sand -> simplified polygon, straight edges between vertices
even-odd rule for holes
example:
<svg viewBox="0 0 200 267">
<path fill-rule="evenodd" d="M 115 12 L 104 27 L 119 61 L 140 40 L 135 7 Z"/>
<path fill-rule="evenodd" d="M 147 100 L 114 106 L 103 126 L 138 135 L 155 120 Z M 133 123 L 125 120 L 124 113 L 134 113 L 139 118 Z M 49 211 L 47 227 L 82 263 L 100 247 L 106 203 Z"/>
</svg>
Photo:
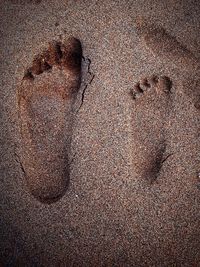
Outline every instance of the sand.
<svg viewBox="0 0 200 267">
<path fill-rule="evenodd" d="M 200 55 L 199 42 L 199 18 L 200 6 L 198 1 L 122 1 L 50 1 L 16 1 L 1 1 L 0 12 L 0 42 L 1 46 L 0 57 L 1 84 L 0 99 L 1 114 L 0 119 L 0 184 L 0 261 L 3 266 L 162 266 L 200 266 L 200 213 L 199 208 L 200 198 L 199 113 L 199 77 L 198 60 Z M 41 203 L 31 194 L 22 171 L 19 154 L 19 123 L 17 113 L 17 89 L 23 78 L 25 70 L 32 65 L 34 57 L 48 47 L 49 42 L 64 40 L 70 36 L 79 39 L 82 45 L 85 62 L 89 63 L 82 78 L 82 85 L 78 94 L 76 103 L 77 113 L 73 123 L 73 131 L 70 156 L 70 180 L 68 189 L 61 199 L 51 204 Z M 135 105 L 132 93 L 134 86 L 142 80 L 151 76 L 168 77 L 172 83 L 170 90 L 170 113 L 168 108 L 162 108 L 162 116 L 166 118 L 165 129 L 165 152 L 162 158 L 163 163 L 155 180 L 149 180 L 148 171 L 139 176 L 135 166 L 140 165 L 141 158 L 136 156 L 138 143 L 134 142 L 135 130 Z M 145 122 L 139 131 L 146 134 L 147 144 L 152 144 L 156 129 L 159 136 L 163 132 L 159 113 L 149 108 L 143 97 L 144 108 L 140 107 L 139 115 Z M 147 119 L 155 117 L 155 121 L 150 128 Z M 173 40 L 169 46 L 164 46 L 169 40 Z"/>
</svg>

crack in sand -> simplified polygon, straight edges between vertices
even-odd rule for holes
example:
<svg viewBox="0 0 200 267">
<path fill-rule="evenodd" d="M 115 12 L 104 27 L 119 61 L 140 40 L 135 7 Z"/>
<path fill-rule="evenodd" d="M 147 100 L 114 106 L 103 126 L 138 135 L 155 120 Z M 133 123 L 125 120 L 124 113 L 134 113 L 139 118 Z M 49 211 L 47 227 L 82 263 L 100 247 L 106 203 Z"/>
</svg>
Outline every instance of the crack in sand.
<svg viewBox="0 0 200 267">
<path fill-rule="evenodd" d="M 15 160 L 19 165 L 22 172 L 26 179 L 26 176 L 27 178 L 26 172 L 21 161 L 19 156 L 16 152 L 15 150 L 14 154 L 15 156 Z"/>
<path fill-rule="evenodd" d="M 167 159 L 173 155 L 175 154 L 172 153 L 168 155 L 161 161 L 161 165 L 163 165 L 163 164 Z"/>
<path fill-rule="evenodd" d="M 86 62 L 87 60 L 87 72 L 91 77 L 92 78 L 88 81 L 83 89 L 81 99 L 81 103 L 79 108 L 78 109 L 77 113 L 79 112 L 84 102 L 85 94 L 86 91 L 89 85 L 91 85 L 95 77 L 95 75 L 92 71 L 91 73 L 91 59 L 87 57 L 88 58 L 86 58 L 82 56 L 82 59 Z"/>
</svg>

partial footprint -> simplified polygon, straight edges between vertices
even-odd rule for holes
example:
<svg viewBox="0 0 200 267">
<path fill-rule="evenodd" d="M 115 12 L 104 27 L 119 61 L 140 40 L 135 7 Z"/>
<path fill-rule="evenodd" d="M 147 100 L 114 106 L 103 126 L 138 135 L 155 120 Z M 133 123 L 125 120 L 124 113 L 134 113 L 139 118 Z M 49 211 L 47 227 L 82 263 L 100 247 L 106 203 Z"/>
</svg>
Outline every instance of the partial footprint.
<svg viewBox="0 0 200 267">
<path fill-rule="evenodd" d="M 70 174 L 69 165 L 69 158 L 73 119 L 74 115 L 73 108 L 80 85 L 81 81 L 81 73 L 82 49 L 80 41 L 74 38 L 70 38 L 65 43 L 57 42 L 50 43 L 49 48 L 33 60 L 32 67 L 27 70 L 18 91 L 18 104 L 20 123 L 22 143 L 20 158 L 30 191 L 36 198 L 42 202 L 49 203 L 53 202 L 60 198 L 66 191 L 69 181 Z"/>
<path fill-rule="evenodd" d="M 198 75 L 193 75 L 186 77 L 188 78 L 183 79 L 182 84 L 182 90 L 192 101 L 192 102 L 197 110 L 200 111 L 200 74 Z"/>
<path fill-rule="evenodd" d="M 176 38 L 172 36 L 163 29 L 152 24 L 149 24 L 143 20 L 144 19 L 139 18 L 136 23 L 136 30 L 138 34 L 143 40 L 145 44 L 155 56 L 158 56 L 164 58 L 164 59 L 169 61 L 174 64 L 178 66 L 180 69 L 185 68 L 189 70 L 198 70 L 200 67 L 200 63 L 193 53 L 189 51 L 186 47 L 179 43 Z"/>
<path fill-rule="evenodd" d="M 132 92 L 132 96 L 134 101 L 133 106 L 133 119 L 132 123 L 134 128 L 133 135 L 133 145 L 132 149 L 133 157 L 133 164 L 134 172 L 137 177 L 145 178 L 149 183 L 153 183 L 159 175 L 162 165 L 168 156 L 166 150 L 167 142 L 166 135 L 169 113 L 172 107 L 172 101 L 171 92 L 172 82 L 167 76 L 159 77 L 155 76 L 144 79 L 135 85 Z"/>
</svg>

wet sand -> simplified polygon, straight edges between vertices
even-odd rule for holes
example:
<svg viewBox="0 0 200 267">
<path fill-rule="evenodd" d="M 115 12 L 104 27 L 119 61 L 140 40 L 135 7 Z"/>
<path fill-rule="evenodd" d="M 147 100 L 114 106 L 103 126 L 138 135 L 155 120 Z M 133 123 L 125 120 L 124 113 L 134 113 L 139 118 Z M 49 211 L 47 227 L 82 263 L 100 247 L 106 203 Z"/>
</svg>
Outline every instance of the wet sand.
<svg viewBox="0 0 200 267">
<path fill-rule="evenodd" d="M 198 1 L 147 1 L 59 1 L 16 1 L 2 1 L 0 5 L 0 42 L 1 46 L 0 57 L 1 84 L 0 99 L 0 175 L 0 263 L 4 266 L 160 266 L 199 266 L 200 252 L 200 187 L 199 124 L 200 112 L 198 108 L 199 87 L 198 61 L 200 54 L 199 18 L 200 6 Z M 71 36 L 81 41 L 84 59 L 90 63 L 82 78 L 82 84 L 77 97 L 70 156 L 70 180 L 68 189 L 62 198 L 51 204 L 45 204 L 35 199 L 29 191 L 19 155 L 19 127 L 17 99 L 17 89 L 23 79 L 24 73 L 31 64 L 35 56 L 41 53 L 53 40 L 61 41 Z M 153 108 L 149 108 L 144 98 L 141 102 L 137 117 L 132 90 L 137 83 L 154 74 L 159 77 L 168 76 L 172 84 L 170 91 L 170 113 L 168 108 L 158 108 L 159 112 L 155 111 L 154 98 L 150 101 Z M 142 156 L 137 156 L 141 150 L 140 144 L 135 141 L 136 129 L 145 141 L 144 151 L 150 144 L 157 147 L 157 139 L 152 136 L 164 139 L 165 149 L 159 162 L 159 175 L 149 181 L 148 168 L 145 174 L 137 171 L 137 167 L 150 162 L 154 157 L 142 151 Z M 165 33 L 176 43 L 181 45 L 176 51 L 175 61 L 171 51 L 155 40 L 159 34 L 151 34 L 152 24 L 154 29 L 163 29 L 161 36 Z M 142 118 L 144 122 L 140 128 L 137 123 L 136 118 Z M 144 28 L 138 31 L 142 17 Z M 94 78 L 88 82 L 88 71 Z M 166 124 L 161 126 L 161 116 Z M 155 95 L 155 104 L 159 100 Z M 181 61 L 183 55 L 187 56 Z"/>
</svg>

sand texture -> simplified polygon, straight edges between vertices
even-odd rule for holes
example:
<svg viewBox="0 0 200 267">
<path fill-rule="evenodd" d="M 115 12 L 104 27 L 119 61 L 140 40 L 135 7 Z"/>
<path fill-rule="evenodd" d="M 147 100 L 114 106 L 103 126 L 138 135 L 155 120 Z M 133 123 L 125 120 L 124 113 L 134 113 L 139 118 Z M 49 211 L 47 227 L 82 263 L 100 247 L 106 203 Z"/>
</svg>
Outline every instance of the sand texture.
<svg viewBox="0 0 200 267">
<path fill-rule="evenodd" d="M 87 0 L 80 1 L 26 0 L 6 0 L 0 2 L 0 135 L 0 266 L 53 267 L 100 267 L 143 267 L 200 266 L 200 84 L 200 1 L 170 0 L 105 1 Z"/>
</svg>

